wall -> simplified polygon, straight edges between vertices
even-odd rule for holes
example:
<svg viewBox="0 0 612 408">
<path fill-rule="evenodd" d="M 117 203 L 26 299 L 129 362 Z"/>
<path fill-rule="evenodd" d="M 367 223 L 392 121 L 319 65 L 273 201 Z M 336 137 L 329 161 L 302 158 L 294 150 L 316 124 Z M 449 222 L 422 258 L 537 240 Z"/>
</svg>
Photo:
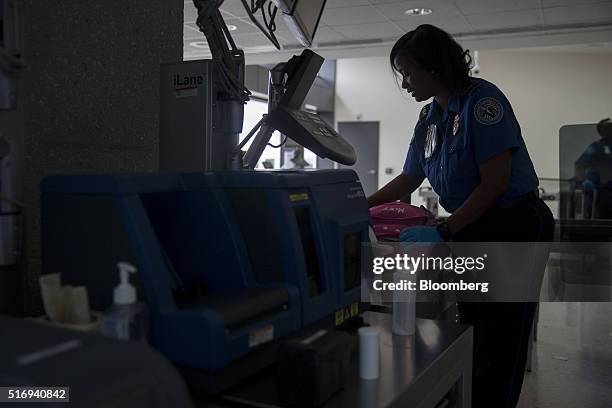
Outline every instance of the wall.
<svg viewBox="0 0 612 408">
<path fill-rule="evenodd" d="M 401 172 L 407 150 L 422 104 L 416 103 L 406 92 L 402 92 L 400 84 L 394 79 L 387 58 L 365 58 L 361 59 L 343 59 L 337 61 L 336 96 L 335 115 L 336 122 L 361 120 L 366 121 L 380 121 L 379 172 L 379 185 L 382 186 Z M 393 174 L 385 174 L 384 168 L 393 168 Z"/>
<path fill-rule="evenodd" d="M 480 58 L 481 72 L 480 76 L 498 85 L 511 101 L 539 176 L 554 178 L 558 178 L 558 152 L 559 130 L 561 126 L 569 124 L 597 123 L 601 118 L 612 117 L 612 55 L 520 52 L 482 52 Z"/>
<path fill-rule="evenodd" d="M 44 175 L 57 173 L 153 171 L 157 169 L 159 122 L 159 67 L 162 62 L 182 61 L 183 0 L 117 0 L 100 2 L 23 0 L 24 55 L 28 65 L 23 74 L 22 105 L 24 120 L 24 176 L 23 185 L 27 222 L 27 284 L 32 302 L 30 313 L 37 313 L 37 282 L 41 264 L 39 184 Z"/>
<path fill-rule="evenodd" d="M 524 137 L 539 177 L 558 178 L 558 133 L 561 126 L 567 124 L 594 123 L 603 118 L 612 116 L 612 54 L 563 53 L 516 51 L 484 51 L 479 53 L 481 70 L 479 76 L 497 84 L 510 100 L 521 125 Z M 367 120 L 380 121 L 380 158 L 379 181 L 381 187 L 400 172 L 421 104 L 416 103 L 408 94 L 400 91 L 392 75 L 387 58 L 339 59 L 337 66 L 336 121 Z M 393 174 L 384 174 L 385 167 L 394 168 Z M 554 185 L 542 183 L 547 190 L 554 190 Z"/>
</svg>

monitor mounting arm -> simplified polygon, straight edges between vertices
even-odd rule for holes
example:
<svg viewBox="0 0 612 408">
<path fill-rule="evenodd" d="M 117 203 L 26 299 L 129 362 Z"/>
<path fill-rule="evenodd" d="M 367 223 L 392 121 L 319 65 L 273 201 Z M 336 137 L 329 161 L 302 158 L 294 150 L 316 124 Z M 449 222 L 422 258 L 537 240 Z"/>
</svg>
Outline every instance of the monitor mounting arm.
<svg viewBox="0 0 612 408">
<path fill-rule="evenodd" d="M 221 62 L 222 72 L 222 77 L 228 98 L 246 103 L 249 99 L 250 92 L 244 85 L 244 67 L 245 63 L 244 52 L 237 47 L 224 20 L 219 8 L 224 0 L 192 0 L 198 12 L 196 23 L 201 32 L 205 35 L 213 60 Z M 260 29 L 267 38 L 280 50 L 280 46 L 274 34 L 276 29 L 275 18 L 278 8 L 269 0 L 251 0 L 251 6 L 245 0 L 241 0 L 250 18 Z M 259 10 L 262 14 L 265 27 L 254 17 Z M 266 8 L 268 13 L 266 16 Z"/>
<path fill-rule="evenodd" d="M 274 131 L 279 129 L 286 137 L 289 133 L 291 138 L 322 157 L 328 157 L 340 163 L 350 165 L 356 161 L 354 149 L 316 114 L 302 112 L 302 105 L 312 85 L 323 62 L 323 58 L 310 50 L 304 50 L 300 56 L 294 56 L 287 62 L 276 65 L 270 72 L 268 94 L 268 111 L 242 142 L 238 143 L 238 133 L 242 132 L 243 105 L 249 100 L 250 92 L 244 85 L 244 53 L 236 47 L 219 9 L 224 0 L 192 0 L 198 11 L 197 24 L 206 37 L 219 77 L 219 83 L 213 98 L 216 103 L 216 128 L 213 126 L 213 137 L 227 135 L 233 139 L 210 154 L 222 154 L 225 168 L 236 170 L 255 168 Z M 247 5 L 247 0 L 241 0 L 249 16 L 271 41 L 279 48 L 274 33 L 275 28 L 274 21 L 277 9 L 272 0 L 251 0 L 251 6 Z M 261 10 L 266 28 L 262 27 L 252 14 Z M 241 150 L 256 133 L 255 139 L 246 153 Z M 265 13 L 266 3 L 269 15 L 268 20 Z"/>
<path fill-rule="evenodd" d="M 222 17 L 219 7 L 222 3 L 217 0 L 193 0 L 195 6 L 198 12 L 196 23 L 201 32 L 205 35 L 213 60 L 219 61 L 222 68 L 221 77 L 224 85 L 226 97 L 231 100 L 235 100 L 245 104 L 249 100 L 250 92 L 244 86 L 243 80 L 245 59 L 243 51 L 237 48 Z"/>
<path fill-rule="evenodd" d="M 244 108 L 240 105 L 246 104 L 250 98 L 251 92 L 244 86 L 244 77 L 245 61 L 244 52 L 236 46 L 219 8 L 224 0 L 192 0 L 198 12 L 196 23 L 201 32 L 205 35 L 213 60 L 218 62 L 219 77 L 221 82 L 220 92 L 216 96 L 217 100 L 223 101 L 227 111 L 242 112 Z M 270 0 L 250 0 L 250 6 L 246 0 L 241 0 L 250 18 L 260 29 L 265 36 L 280 50 L 280 46 L 274 34 L 276 29 L 275 20 L 277 9 L 276 5 Z M 244 168 L 243 159 L 243 154 L 240 150 L 242 143 L 238 149 L 234 148 L 225 153 L 227 166 L 232 169 Z M 265 27 L 253 16 L 260 10 Z M 249 134 L 246 140 L 250 139 L 257 128 Z M 271 135 L 273 131 L 266 128 L 266 132 Z"/>
<path fill-rule="evenodd" d="M 264 114 L 262 118 L 236 148 L 233 153 L 234 159 L 237 164 L 237 168 L 241 168 L 253 169 L 257 164 L 275 129 L 269 126 L 267 122 L 267 114 Z M 273 112 L 278 106 L 282 98 L 285 94 L 287 83 L 295 72 L 300 60 L 296 55 L 287 62 L 277 64 L 270 70 L 268 90 L 268 114 Z M 242 153 L 241 149 L 252 137 L 258 131 L 257 135 L 241 161 L 239 157 Z"/>
<path fill-rule="evenodd" d="M 257 135 L 241 161 L 240 165 L 245 168 L 252 169 L 256 166 L 275 129 L 267 125 L 267 114 L 264 114 L 262 118 L 236 148 L 233 155 L 238 155 L 243 154 L 241 150 L 244 146 L 259 129 Z M 289 63 L 281 63 L 276 65 L 270 70 L 268 90 L 268 113 L 274 111 L 278 105 L 282 96 L 283 96 L 286 83 L 287 72 L 286 69 Z"/>
</svg>

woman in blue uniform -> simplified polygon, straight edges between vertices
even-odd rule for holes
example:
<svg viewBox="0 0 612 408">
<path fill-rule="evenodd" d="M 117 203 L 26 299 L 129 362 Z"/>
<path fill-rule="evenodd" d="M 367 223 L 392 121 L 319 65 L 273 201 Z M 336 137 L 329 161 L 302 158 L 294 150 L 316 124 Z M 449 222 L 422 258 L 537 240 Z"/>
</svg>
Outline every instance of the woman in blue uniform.
<svg viewBox="0 0 612 408">
<path fill-rule="evenodd" d="M 510 103 L 496 86 L 482 79 L 471 78 L 469 74 L 471 61 L 469 55 L 449 34 L 431 25 L 422 25 L 402 36 L 395 44 L 390 55 L 391 68 L 402 77 L 402 87 L 418 102 L 434 99 L 421 110 L 410 144 L 402 173 L 367 199 L 370 206 L 398 200 L 416 190 L 426 177 L 440 198 L 440 203 L 451 215 L 446 221 L 434 227 L 416 227 L 402 232 L 402 241 L 437 242 L 447 240 L 469 242 L 550 242 L 553 236 L 554 219 L 549 209 L 537 194 L 538 180 Z M 535 303 L 459 303 L 461 323 L 474 325 L 473 407 L 515 407 L 519 397 L 526 363 L 528 339 L 535 311 Z"/>
</svg>

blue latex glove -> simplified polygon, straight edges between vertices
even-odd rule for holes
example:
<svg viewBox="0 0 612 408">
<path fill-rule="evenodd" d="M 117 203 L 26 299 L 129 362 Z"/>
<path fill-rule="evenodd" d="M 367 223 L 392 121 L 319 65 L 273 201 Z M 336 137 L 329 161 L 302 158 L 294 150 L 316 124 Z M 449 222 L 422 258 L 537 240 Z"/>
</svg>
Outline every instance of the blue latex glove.
<svg viewBox="0 0 612 408">
<path fill-rule="evenodd" d="M 405 229 L 401 231 L 400 236 L 400 241 L 405 242 L 434 243 L 443 242 L 443 239 L 435 227 L 429 226 L 413 226 Z"/>
</svg>

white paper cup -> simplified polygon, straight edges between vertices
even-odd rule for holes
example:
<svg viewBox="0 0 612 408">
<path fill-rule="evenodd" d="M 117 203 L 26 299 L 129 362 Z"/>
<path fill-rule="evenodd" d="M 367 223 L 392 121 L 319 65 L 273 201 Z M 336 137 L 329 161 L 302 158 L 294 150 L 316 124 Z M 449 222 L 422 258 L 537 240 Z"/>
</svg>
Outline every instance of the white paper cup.
<svg viewBox="0 0 612 408">
<path fill-rule="evenodd" d="M 362 379 L 368 380 L 377 379 L 379 376 L 380 333 L 379 329 L 371 327 L 362 327 L 358 329 L 359 341 L 359 374 Z"/>
</svg>

